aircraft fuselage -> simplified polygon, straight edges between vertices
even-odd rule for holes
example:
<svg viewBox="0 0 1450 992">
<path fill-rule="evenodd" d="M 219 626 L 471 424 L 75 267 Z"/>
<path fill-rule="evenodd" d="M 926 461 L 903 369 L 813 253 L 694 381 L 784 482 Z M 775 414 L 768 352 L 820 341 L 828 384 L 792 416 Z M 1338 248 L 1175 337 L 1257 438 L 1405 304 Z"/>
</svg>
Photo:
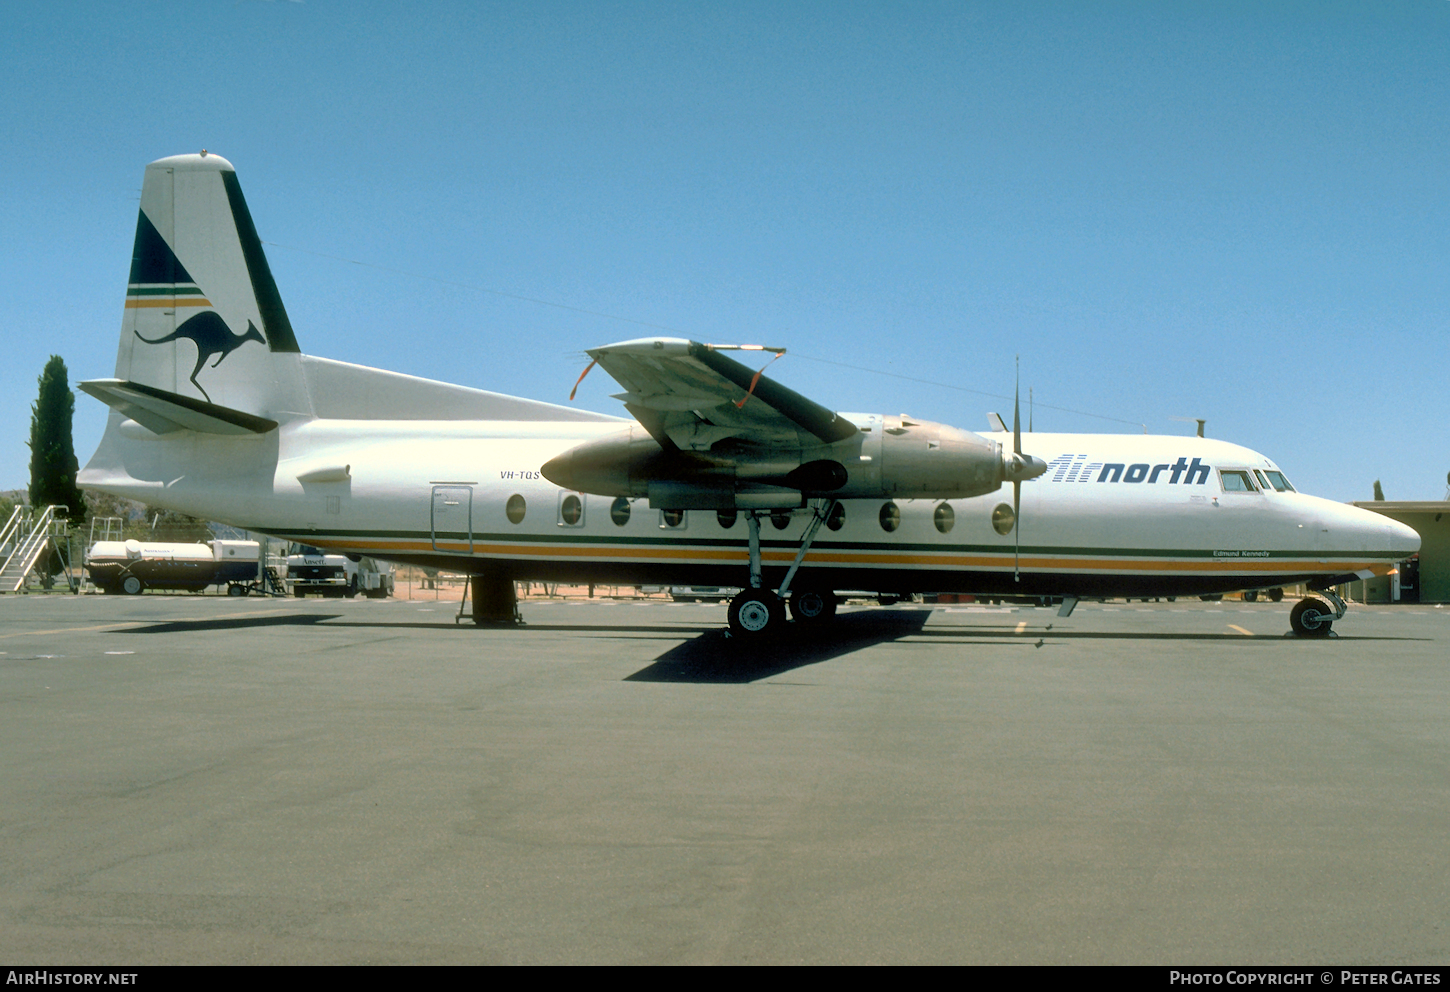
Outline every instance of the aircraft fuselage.
<svg viewBox="0 0 1450 992">
<path fill-rule="evenodd" d="M 651 507 L 646 499 L 612 498 L 562 489 L 543 477 L 542 464 L 567 450 L 619 430 L 623 422 L 366 421 L 312 419 L 284 425 L 271 434 L 228 437 L 181 432 L 159 436 L 133 423 L 122 423 L 87 470 L 87 485 L 283 538 L 391 560 L 471 573 L 490 572 L 520 580 L 743 585 L 747 531 L 741 513 Z M 1033 433 L 1025 436 L 1049 471 L 1022 486 L 1020 575 L 1014 579 L 1014 536 L 995 532 L 991 515 L 1011 489 L 966 499 L 844 499 L 844 519 L 820 532 L 802 566 L 801 576 L 819 586 L 899 592 L 942 591 L 1034 595 L 1125 596 L 1204 594 L 1385 571 L 1419 543 L 1400 525 L 1374 513 L 1263 484 L 1279 467 L 1261 454 L 1226 442 L 1196 438 Z M 766 579 L 779 578 L 794 557 L 810 513 L 777 514 L 762 529 L 762 560 Z"/>
</svg>

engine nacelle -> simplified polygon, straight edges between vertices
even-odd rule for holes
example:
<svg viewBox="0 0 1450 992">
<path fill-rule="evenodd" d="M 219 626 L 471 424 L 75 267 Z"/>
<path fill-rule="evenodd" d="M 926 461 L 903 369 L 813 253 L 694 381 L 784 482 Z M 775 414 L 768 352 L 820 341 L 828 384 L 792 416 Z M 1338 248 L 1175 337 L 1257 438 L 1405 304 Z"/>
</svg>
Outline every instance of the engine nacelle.
<svg viewBox="0 0 1450 992">
<path fill-rule="evenodd" d="M 667 450 L 638 424 L 567 450 L 541 467 L 545 477 L 562 488 L 614 497 L 647 498 L 651 506 L 669 509 L 764 509 L 800 506 L 810 497 L 832 496 L 844 499 L 897 498 L 953 499 L 994 492 L 1011 476 L 1001 445 L 980 435 L 946 425 L 902 418 L 869 416 L 849 418 L 860 425 L 859 433 L 836 443 L 777 448 L 728 437 L 705 451 Z"/>
</svg>

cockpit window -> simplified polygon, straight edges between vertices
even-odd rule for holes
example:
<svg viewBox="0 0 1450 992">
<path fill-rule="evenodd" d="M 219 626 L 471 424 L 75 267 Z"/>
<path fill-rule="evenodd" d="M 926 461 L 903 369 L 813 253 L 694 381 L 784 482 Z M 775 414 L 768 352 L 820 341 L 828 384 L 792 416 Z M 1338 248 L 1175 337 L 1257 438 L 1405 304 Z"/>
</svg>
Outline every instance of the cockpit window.
<svg viewBox="0 0 1450 992">
<path fill-rule="evenodd" d="M 1268 491 L 1270 486 L 1262 470 L 1254 469 L 1254 475 L 1260 487 L 1263 491 Z"/>
<path fill-rule="evenodd" d="M 1296 491 L 1281 472 L 1270 470 L 1266 473 L 1270 483 L 1277 492 L 1294 492 Z"/>
<path fill-rule="evenodd" d="M 1247 471 L 1239 470 L 1220 470 L 1219 474 L 1222 482 L 1224 492 L 1244 492 L 1253 493 L 1257 491 Z"/>
</svg>

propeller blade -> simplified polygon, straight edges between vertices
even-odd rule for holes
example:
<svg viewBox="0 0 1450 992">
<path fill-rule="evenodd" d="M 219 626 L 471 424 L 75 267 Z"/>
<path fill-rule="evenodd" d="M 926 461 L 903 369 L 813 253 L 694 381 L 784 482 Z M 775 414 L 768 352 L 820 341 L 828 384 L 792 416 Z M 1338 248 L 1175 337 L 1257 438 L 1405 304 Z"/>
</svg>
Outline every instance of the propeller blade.
<svg viewBox="0 0 1450 992">
<path fill-rule="evenodd" d="M 1020 424 L 1020 358 L 1017 358 L 1017 369 L 1016 382 L 1014 386 L 1014 419 L 1013 430 L 1014 454 L 1022 454 Z"/>
<path fill-rule="evenodd" d="M 1020 478 L 1022 449 L 1021 444 L 1020 419 L 1020 355 L 1016 359 L 1016 382 L 1014 386 L 1014 479 L 1013 483 L 1014 491 L 1013 511 L 1014 515 L 1014 582 L 1020 582 L 1020 503 L 1021 483 Z"/>
<path fill-rule="evenodd" d="M 1014 582 L 1020 582 L 1020 503 L 1021 481 L 1014 481 L 1014 499 L 1013 503 L 1014 521 Z"/>
</svg>

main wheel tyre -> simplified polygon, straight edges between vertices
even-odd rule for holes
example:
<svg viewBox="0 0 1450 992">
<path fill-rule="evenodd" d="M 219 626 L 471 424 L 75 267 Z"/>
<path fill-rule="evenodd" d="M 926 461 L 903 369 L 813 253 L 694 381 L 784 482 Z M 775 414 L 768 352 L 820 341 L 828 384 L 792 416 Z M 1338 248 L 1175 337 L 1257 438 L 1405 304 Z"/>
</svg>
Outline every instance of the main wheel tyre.
<svg viewBox="0 0 1450 992">
<path fill-rule="evenodd" d="M 1244 591 L 1242 595 L 1243 601 L 1251 603 L 1257 601 L 1259 593 L 1255 590 Z"/>
<path fill-rule="evenodd" d="M 1284 597 L 1284 589 L 1276 587 L 1268 591 L 1268 597 L 1271 601 L 1276 603 L 1282 601 Z"/>
<path fill-rule="evenodd" d="M 834 617 L 837 607 L 837 599 L 833 591 L 806 588 L 796 590 L 791 593 L 789 602 L 790 614 L 798 622 L 815 624 L 828 622 Z"/>
<path fill-rule="evenodd" d="M 123 592 L 129 595 L 136 595 L 141 593 L 145 587 L 144 583 L 137 576 L 129 575 L 124 578 L 121 584 L 121 588 Z"/>
<path fill-rule="evenodd" d="M 1300 600 L 1291 610 L 1290 618 L 1292 631 L 1299 636 L 1314 637 L 1326 637 L 1330 632 L 1335 613 L 1327 604 L 1313 597 Z"/>
<path fill-rule="evenodd" d="M 775 633 L 784 622 L 782 603 L 774 593 L 764 589 L 746 589 L 732 599 L 729 608 L 729 623 L 732 633 L 740 637 L 756 638 Z"/>
</svg>

